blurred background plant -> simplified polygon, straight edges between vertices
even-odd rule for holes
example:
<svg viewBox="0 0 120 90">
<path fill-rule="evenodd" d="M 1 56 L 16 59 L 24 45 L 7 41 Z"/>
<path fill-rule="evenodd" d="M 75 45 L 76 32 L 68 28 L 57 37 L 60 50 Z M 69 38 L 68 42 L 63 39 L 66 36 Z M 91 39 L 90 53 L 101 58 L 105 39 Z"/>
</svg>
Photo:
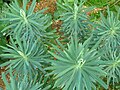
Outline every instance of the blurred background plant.
<svg viewBox="0 0 120 90">
<path fill-rule="evenodd" d="M 6 90 L 49 90 L 50 89 L 50 85 L 47 85 L 45 88 L 44 85 L 47 84 L 46 80 L 47 82 L 47 77 L 46 79 L 41 76 L 40 76 L 38 80 L 37 79 L 37 75 L 34 76 L 34 79 L 31 79 L 26 76 L 28 75 L 23 76 L 25 77 L 20 77 L 19 75 L 19 78 L 17 74 L 13 74 L 12 69 L 10 69 L 8 73 L 2 73 L 2 78 L 4 83 L 6 87 Z M 6 74 L 9 74 L 9 80 L 8 82 L 8 78 L 6 78 Z"/>
<path fill-rule="evenodd" d="M 0 45 L 5 46 L 7 43 L 6 37 L 1 31 L 2 30 L 4 29 L 2 28 L 5 28 L 7 24 L 6 24 L 1 21 L 0 20 Z M 0 18 L 6 17 L 5 16 L 5 14 L 3 14 L 3 11 L 8 11 L 6 4 L 6 2 L 5 4 L 3 0 L 0 0 Z M 3 63 L 4 62 L 0 56 L 0 63 Z M 2 48 L 0 48 L 0 54 L 3 53 L 2 50 Z"/>
</svg>

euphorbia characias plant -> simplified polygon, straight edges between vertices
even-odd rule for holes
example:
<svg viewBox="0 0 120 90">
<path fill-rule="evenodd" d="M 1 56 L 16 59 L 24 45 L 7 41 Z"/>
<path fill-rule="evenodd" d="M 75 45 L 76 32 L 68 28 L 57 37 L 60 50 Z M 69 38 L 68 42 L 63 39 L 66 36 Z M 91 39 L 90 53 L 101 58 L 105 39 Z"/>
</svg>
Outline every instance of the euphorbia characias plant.
<svg viewBox="0 0 120 90">
<path fill-rule="evenodd" d="M 62 87 L 63 89 L 64 90 L 92 90 L 92 88 L 96 89 L 96 87 L 94 83 L 97 82 L 101 85 L 106 89 L 107 89 L 107 85 L 100 79 L 101 75 L 106 75 L 106 72 L 103 71 L 101 67 L 99 67 L 99 65 L 102 61 L 100 59 L 99 53 L 94 49 L 90 49 L 86 46 L 88 46 L 89 39 L 82 44 L 83 43 L 78 43 L 78 40 L 73 38 L 71 38 L 71 41 L 68 45 L 67 43 L 67 48 L 64 48 L 60 47 L 64 50 L 63 51 L 58 48 L 57 47 L 53 45 L 53 46 L 59 54 L 55 54 L 51 52 L 48 52 L 57 59 L 56 61 L 52 60 L 51 61 L 52 66 L 47 68 L 47 70 L 51 70 L 53 71 L 49 74 L 51 75 L 51 74 L 55 75 L 55 80 L 56 78 L 55 85 L 53 86 L 58 87 Z"/>
<path fill-rule="evenodd" d="M 57 21 L 60 21 L 62 25 L 61 26 L 59 32 L 54 32 L 53 28 L 51 27 L 52 21 L 55 21 L 55 17 L 49 13 L 44 13 L 47 8 L 42 10 L 34 11 L 36 6 L 36 0 L 23 0 L 21 5 L 18 0 L 14 0 L 8 5 L 8 10 L 3 12 L 5 15 L 5 17 L 1 17 L 1 21 L 6 24 L 5 28 L 1 30 L 2 36 L 7 37 L 7 42 L 6 46 L 1 44 L 0 49 L 1 51 L 0 56 L 4 61 L 4 63 L 1 63 L 0 66 L 1 67 L 6 69 L 4 73 L 2 74 L 2 78 L 6 87 L 6 90 L 13 90 L 11 89 L 20 90 L 102 90 L 112 88 L 116 89 L 115 85 L 120 83 L 120 53 L 119 55 L 120 47 L 119 49 L 120 41 L 120 23 L 119 14 L 114 13 L 107 9 L 108 14 L 105 16 L 101 13 L 100 18 L 97 22 L 91 23 L 90 18 L 87 14 L 87 12 L 92 9 L 90 7 L 84 8 L 85 1 L 81 0 L 61 0 L 61 2 L 56 1 L 59 8 L 62 12 L 58 16 Z M 65 36 L 61 41 L 60 35 Z M 6 77 L 7 73 L 9 75 L 10 79 Z M 53 40 L 55 35 L 57 39 Z M 29 1 L 32 3 L 28 6 Z M 86 39 L 85 41 L 84 36 Z M 94 31 L 91 30 L 94 29 Z"/>
</svg>

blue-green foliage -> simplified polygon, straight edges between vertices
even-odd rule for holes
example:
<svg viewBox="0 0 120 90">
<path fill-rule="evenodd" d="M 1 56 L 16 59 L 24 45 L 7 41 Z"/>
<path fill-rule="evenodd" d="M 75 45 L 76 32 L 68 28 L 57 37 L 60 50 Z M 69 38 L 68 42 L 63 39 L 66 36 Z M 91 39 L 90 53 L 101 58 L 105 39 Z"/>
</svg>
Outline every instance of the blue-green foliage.
<svg viewBox="0 0 120 90">
<path fill-rule="evenodd" d="M 107 8 L 107 14 L 105 15 L 101 12 L 99 20 L 91 23 L 90 18 L 87 14 L 91 9 L 91 7 L 84 8 L 84 4 L 88 3 L 81 0 L 70 0 L 66 1 L 60 0 L 62 2 L 57 2 L 58 10 L 54 15 L 53 19 L 61 20 L 62 24 L 60 29 L 60 33 L 63 32 L 61 35 L 67 38 L 62 38 L 70 41 L 64 42 L 58 40 L 62 39 L 60 38 L 55 41 L 53 39 L 54 36 L 57 36 L 58 33 L 54 33 L 54 29 L 51 33 L 51 24 L 52 20 L 50 15 L 44 13 L 45 9 L 41 10 L 37 12 L 34 11 L 36 4 L 36 0 L 32 0 L 32 4 L 26 8 L 29 0 L 23 0 L 22 5 L 18 3 L 18 0 L 14 0 L 9 6 L 8 4 L 8 11 L 4 10 L 4 13 L 1 17 L 0 22 L 2 26 L 0 27 L 0 31 L 3 30 L 0 34 L 0 56 L 5 62 L 0 65 L 0 67 L 5 67 L 7 71 L 2 74 L 2 78 L 5 84 L 7 90 L 14 90 L 12 89 L 19 90 L 102 90 L 110 88 L 111 86 L 116 90 L 118 90 L 119 86 L 117 87 L 115 86 L 120 84 L 120 53 L 119 55 L 120 49 L 120 10 L 118 6 L 117 13 L 111 11 Z M 9 72 L 10 76 L 9 83 L 5 75 Z M 7 40 L 5 36 L 8 36 Z M 93 0 L 98 1 L 100 0 Z M 87 40 L 84 39 L 87 38 Z"/>
</svg>

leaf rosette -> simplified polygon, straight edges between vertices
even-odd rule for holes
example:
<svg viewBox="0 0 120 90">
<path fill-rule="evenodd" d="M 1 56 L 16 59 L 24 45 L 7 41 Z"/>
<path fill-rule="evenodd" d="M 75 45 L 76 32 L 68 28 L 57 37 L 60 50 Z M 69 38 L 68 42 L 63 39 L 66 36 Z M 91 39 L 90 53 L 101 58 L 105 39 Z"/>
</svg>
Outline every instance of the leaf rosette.
<svg viewBox="0 0 120 90">
<path fill-rule="evenodd" d="M 67 48 L 64 48 L 63 45 L 59 44 L 60 46 L 63 50 L 54 45 L 53 46 L 56 50 L 58 54 L 52 53 L 54 52 L 48 52 L 57 59 L 55 60 L 50 60 L 52 64 L 52 66 L 45 69 L 48 70 L 52 70 L 52 72 L 47 75 L 55 75 L 55 77 L 56 81 L 54 86 L 57 87 L 62 87 L 63 89 L 64 90 L 92 90 L 92 88 L 96 89 L 95 83 L 97 82 L 105 88 L 107 88 L 107 86 L 102 80 L 100 77 L 106 75 L 106 74 L 102 69 L 100 66 L 101 62 L 100 57 L 95 49 L 89 49 L 87 44 L 89 40 L 82 44 L 83 43 L 78 43 L 78 40 L 71 39 L 71 43 L 69 43 Z"/>
<path fill-rule="evenodd" d="M 20 38 L 16 38 L 16 40 L 13 40 L 11 37 L 10 42 L 12 43 L 8 44 L 7 43 L 7 47 L 1 46 L 2 49 L 3 47 L 3 51 L 4 53 L 0 55 L 1 57 L 9 59 L 9 60 L 4 63 L 0 65 L 1 67 L 6 66 L 6 69 L 9 70 L 11 66 L 15 72 L 19 74 L 26 74 L 24 75 L 29 74 L 31 76 L 35 74 L 36 74 L 37 70 L 38 69 L 39 69 L 44 72 L 43 68 L 42 70 L 43 64 L 40 63 L 45 63 L 44 60 L 44 59 L 48 58 L 48 55 L 46 54 L 46 50 L 44 46 L 37 40 L 36 40 L 33 38 L 32 38 L 28 40 L 21 40 Z"/>
</svg>

